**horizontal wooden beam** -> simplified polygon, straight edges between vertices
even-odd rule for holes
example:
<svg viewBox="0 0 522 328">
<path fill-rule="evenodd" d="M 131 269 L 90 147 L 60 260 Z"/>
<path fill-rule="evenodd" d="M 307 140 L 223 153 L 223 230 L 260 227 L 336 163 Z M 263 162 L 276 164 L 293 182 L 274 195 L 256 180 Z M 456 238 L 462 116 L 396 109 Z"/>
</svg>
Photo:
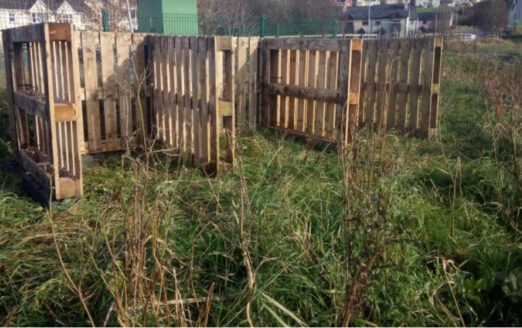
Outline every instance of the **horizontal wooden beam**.
<svg viewBox="0 0 522 328">
<path fill-rule="evenodd" d="M 72 30 L 73 28 L 71 24 L 67 23 L 49 23 L 49 36 L 51 41 L 69 41 L 71 40 Z"/>
<path fill-rule="evenodd" d="M 59 194 L 56 194 L 56 199 L 58 200 L 68 198 L 72 198 L 76 197 L 81 196 L 81 191 L 80 187 L 79 180 L 74 178 L 68 177 L 60 177 L 58 180 L 59 186 L 60 184 L 59 190 Z"/>
<path fill-rule="evenodd" d="M 232 116 L 233 114 L 233 103 L 228 101 L 219 100 L 218 103 L 219 116 L 223 117 L 228 116 Z"/>
<path fill-rule="evenodd" d="M 334 90 L 312 88 L 308 87 L 290 85 L 282 84 L 273 83 L 265 85 L 269 94 L 281 95 L 298 98 L 320 101 L 330 103 L 337 103 L 340 99 L 341 96 L 339 92 Z"/>
<path fill-rule="evenodd" d="M 293 38 L 269 38 L 263 40 L 263 49 L 272 49 L 277 50 L 281 49 L 298 50 L 308 50 L 331 51 L 340 51 L 344 49 L 348 50 L 350 40 L 330 39 L 325 39 L 319 38 L 315 39 Z"/>
<path fill-rule="evenodd" d="M 43 24 L 35 24 L 31 25 L 28 25 L 16 28 L 8 29 L 3 32 L 7 37 L 7 41 L 16 43 L 19 42 L 24 42 L 43 41 L 44 36 L 43 33 Z"/>
<path fill-rule="evenodd" d="M 74 121 L 77 119 L 76 116 L 76 111 L 74 108 L 73 104 L 67 103 L 55 103 L 55 121 Z"/>
<path fill-rule="evenodd" d="M 423 85 L 413 85 L 402 83 L 396 83 L 397 91 L 406 93 L 411 92 L 420 92 L 424 90 L 425 86 Z M 375 83 L 363 82 L 362 85 L 362 89 L 365 90 L 369 90 L 373 88 L 373 90 L 377 91 L 380 87 L 383 87 L 390 88 L 392 84 L 388 82 L 389 83 L 381 83 L 379 82 Z"/>
</svg>

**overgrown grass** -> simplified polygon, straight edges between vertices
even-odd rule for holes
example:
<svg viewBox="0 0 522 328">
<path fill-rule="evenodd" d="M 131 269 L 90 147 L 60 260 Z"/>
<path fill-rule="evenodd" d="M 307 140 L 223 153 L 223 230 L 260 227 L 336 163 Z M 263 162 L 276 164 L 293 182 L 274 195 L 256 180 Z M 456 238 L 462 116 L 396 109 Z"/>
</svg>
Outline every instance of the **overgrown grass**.
<svg viewBox="0 0 522 328">
<path fill-rule="evenodd" d="M 520 100 L 508 99 L 513 92 L 507 89 L 501 96 L 504 121 L 498 122 L 498 106 L 487 82 L 498 76 L 512 84 L 522 67 L 499 59 L 450 55 L 445 57 L 440 137 L 430 140 L 417 140 L 389 134 L 380 145 L 365 133 L 360 140 L 359 156 L 347 164 L 361 181 L 347 185 L 342 163 L 335 151 L 307 150 L 302 142 L 279 137 L 265 130 L 239 137 L 237 170 L 220 179 L 207 179 L 199 170 L 184 168 L 161 157 L 153 158 L 149 167 L 143 157 L 122 158 L 115 154 L 98 166 L 85 169 L 85 198 L 62 203 L 48 211 L 23 196 L 18 175 L 0 172 L 0 325 L 89 325 L 83 300 L 95 324 L 117 325 L 249 325 L 249 320 L 256 326 L 304 325 L 321 326 L 340 325 L 345 310 L 347 259 L 346 190 L 351 191 L 350 206 L 354 214 L 349 280 L 361 286 L 351 323 L 358 325 L 522 325 L 522 246 L 520 238 L 520 200 L 514 163 L 513 145 L 521 144 L 520 133 L 514 131 L 520 124 Z M 369 265 L 368 260 L 378 253 L 378 260 L 368 274 L 357 280 L 355 275 Z M 0 153 L 4 159 L 9 157 L 9 140 L 2 134 Z M 463 54 L 474 51 L 464 44 L 458 51 Z M 514 138 L 505 138 L 508 129 Z M 384 156 L 373 157 L 376 150 Z"/>
</svg>

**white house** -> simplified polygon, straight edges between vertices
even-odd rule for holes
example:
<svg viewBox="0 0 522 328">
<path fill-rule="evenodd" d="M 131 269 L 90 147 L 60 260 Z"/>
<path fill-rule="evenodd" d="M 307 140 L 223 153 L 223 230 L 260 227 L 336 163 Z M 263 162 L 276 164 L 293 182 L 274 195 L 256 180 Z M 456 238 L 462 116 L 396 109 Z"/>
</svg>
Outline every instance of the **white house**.
<svg viewBox="0 0 522 328">
<path fill-rule="evenodd" d="M 348 8 L 345 14 L 346 19 L 345 32 L 350 33 L 365 34 L 369 33 L 389 37 L 406 37 L 416 33 L 418 29 L 418 15 L 414 7 L 409 4 L 385 4 L 387 5 L 365 6 Z"/>
<path fill-rule="evenodd" d="M 73 23 L 79 29 L 84 29 L 85 25 L 85 13 L 87 8 L 82 0 L 0 0 L 0 30 L 44 22 L 64 22 Z"/>
</svg>

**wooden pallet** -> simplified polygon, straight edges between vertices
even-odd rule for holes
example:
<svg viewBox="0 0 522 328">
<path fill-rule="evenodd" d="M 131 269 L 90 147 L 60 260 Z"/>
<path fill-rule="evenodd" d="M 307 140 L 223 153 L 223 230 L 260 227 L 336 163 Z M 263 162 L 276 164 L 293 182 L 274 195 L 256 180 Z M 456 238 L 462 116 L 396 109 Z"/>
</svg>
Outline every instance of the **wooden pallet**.
<svg viewBox="0 0 522 328">
<path fill-rule="evenodd" d="M 443 39 L 439 37 L 431 37 L 427 38 L 378 40 L 364 40 L 364 71 L 362 85 L 363 86 L 359 119 L 360 125 L 373 125 L 382 127 L 387 130 L 396 130 L 422 137 L 431 136 L 435 134 L 437 128 Z"/>
<path fill-rule="evenodd" d="M 164 147 L 174 153 L 183 155 L 196 165 L 219 171 L 224 164 L 232 165 L 234 160 L 235 110 L 235 73 L 234 56 L 237 45 L 237 38 L 217 37 L 195 37 L 150 35 L 146 38 L 149 51 L 149 60 L 151 72 L 151 91 L 154 115 L 152 119 L 153 135 Z M 225 136 L 224 146 L 220 141 L 221 134 Z"/>
<path fill-rule="evenodd" d="M 79 77 L 77 73 L 78 61 L 78 53 L 74 47 L 76 33 L 72 25 L 57 23 L 33 25 L 4 31 L 3 36 L 5 54 L 8 95 L 11 108 L 10 112 L 15 153 L 24 169 L 30 173 L 35 183 L 43 194 L 52 195 L 57 199 L 81 196 L 83 192 L 81 154 L 83 136 L 80 94 L 79 89 Z"/>
<path fill-rule="evenodd" d="M 361 71 L 362 45 L 362 40 L 326 39 L 310 39 L 287 38 L 283 39 L 266 39 L 262 41 L 263 81 L 263 104 L 265 123 L 272 128 L 294 134 L 307 136 L 311 139 L 333 143 L 347 143 L 356 125 L 350 123 L 350 119 L 354 120 L 358 111 L 360 84 L 358 77 Z"/>
</svg>

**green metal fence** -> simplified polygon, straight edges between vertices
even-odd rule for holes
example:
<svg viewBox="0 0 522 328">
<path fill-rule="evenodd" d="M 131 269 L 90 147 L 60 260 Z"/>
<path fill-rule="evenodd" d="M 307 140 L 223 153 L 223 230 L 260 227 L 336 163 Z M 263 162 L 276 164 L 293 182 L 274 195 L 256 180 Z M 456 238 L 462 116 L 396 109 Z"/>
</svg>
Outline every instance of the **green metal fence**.
<svg viewBox="0 0 522 328">
<path fill-rule="evenodd" d="M 138 16 L 138 28 L 140 32 L 182 35 L 218 35 L 241 36 L 259 36 L 263 37 L 272 36 L 276 37 L 285 36 L 298 36 L 315 35 L 336 37 L 339 32 L 339 24 L 337 20 L 316 21 L 306 20 L 289 20 L 269 18 L 264 16 L 245 19 L 243 23 L 228 17 L 198 17 L 197 15 L 175 14 L 166 14 L 161 16 Z"/>
</svg>

